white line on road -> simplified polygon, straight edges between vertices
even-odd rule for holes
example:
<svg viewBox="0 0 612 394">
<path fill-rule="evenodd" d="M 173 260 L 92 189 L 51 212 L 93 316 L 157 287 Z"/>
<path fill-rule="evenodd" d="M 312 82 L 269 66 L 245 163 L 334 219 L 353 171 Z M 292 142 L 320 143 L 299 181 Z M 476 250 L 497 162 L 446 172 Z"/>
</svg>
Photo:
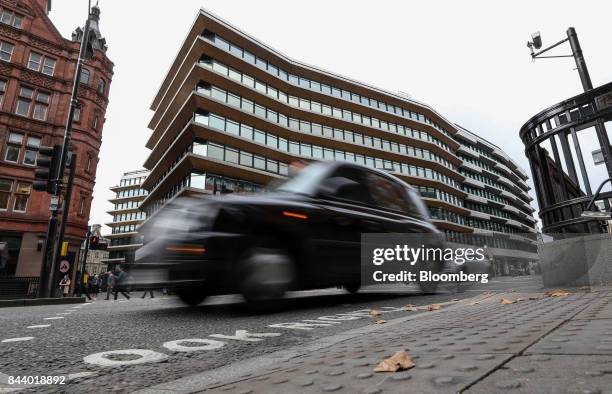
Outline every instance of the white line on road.
<svg viewBox="0 0 612 394">
<path fill-rule="evenodd" d="M 97 353 L 84 357 L 83 361 L 89 364 L 93 364 L 105 367 L 113 367 L 117 366 L 141 364 L 146 363 L 159 362 L 168 358 L 168 356 L 162 353 L 144 349 L 127 349 L 125 350 L 108 351 Z M 118 355 L 139 356 L 138 358 L 130 360 L 113 360 L 108 356 Z"/>
<path fill-rule="evenodd" d="M 57 316 L 53 317 L 47 317 L 42 320 L 51 320 L 64 319 L 64 317 L 62 316 Z"/>
<path fill-rule="evenodd" d="M 226 345 L 225 342 L 207 339 L 182 339 L 173 341 L 165 342 L 162 346 L 172 351 L 183 352 L 191 352 L 207 350 L 212 350 L 220 348 Z M 188 346 L 183 344 L 186 343 L 200 343 L 204 345 L 198 346 Z"/>
<path fill-rule="evenodd" d="M 34 325 L 26 327 L 29 329 L 44 328 L 52 326 L 49 324 L 43 324 L 45 325 Z"/>
<path fill-rule="evenodd" d="M 0 341 L 2 343 L 19 342 L 24 341 L 28 341 L 34 339 L 34 337 L 21 337 L 19 338 L 11 338 Z"/>
</svg>

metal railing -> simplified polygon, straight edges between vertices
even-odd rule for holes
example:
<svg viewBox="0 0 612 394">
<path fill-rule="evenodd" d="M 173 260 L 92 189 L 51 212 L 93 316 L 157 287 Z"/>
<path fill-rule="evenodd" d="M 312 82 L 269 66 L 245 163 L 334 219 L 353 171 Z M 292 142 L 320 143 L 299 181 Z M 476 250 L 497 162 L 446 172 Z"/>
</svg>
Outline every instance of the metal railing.
<svg viewBox="0 0 612 394">
<path fill-rule="evenodd" d="M 0 276 L 0 299 L 13 299 L 36 298 L 40 279 L 39 277 L 26 277 L 4 276 Z"/>
</svg>

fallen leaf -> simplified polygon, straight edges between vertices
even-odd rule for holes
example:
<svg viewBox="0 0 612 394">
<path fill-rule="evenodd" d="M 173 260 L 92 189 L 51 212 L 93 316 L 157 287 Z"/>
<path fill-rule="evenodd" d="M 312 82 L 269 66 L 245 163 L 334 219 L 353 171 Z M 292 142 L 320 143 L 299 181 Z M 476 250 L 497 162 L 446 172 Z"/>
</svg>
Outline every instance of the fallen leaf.
<svg viewBox="0 0 612 394">
<path fill-rule="evenodd" d="M 381 316 L 382 314 L 382 312 L 375 310 L 370 310 L 369 312 L 369 316 L 373 316 L 373 317 L 377 316 Z"/>
<path fill-rule="evenodd" d="M 432 311 L 441 309 L 441 305 L 439 304 L 430 304 L 432 305 L 428 305 L 428 311 Z"/>
<path fill-rule="evenodd" d="M 384 324 L 387 322 L 384 320 L 378 320 L 373 323 L 375 324 Z"/>
<path fill-rule="evenodd" d="M 467 305 L 473 306 L 471 305 L 476 305 L 480 303 L 479 301 L 475 301 L 470 303 Z"/>
<path fill-rule="evenodd" d="M 399 370 L 406 370 L 414 367 L 415 365 L 409 354 L 405 351 L 397 351 L 392 357 L 385 359 L 376 366 L 373 372 L 395 372 Z"/>
<path fill-rule="evenodd" d="M 417 309 L 416 305 L 410 304 L 408 304 L 404 306 L 404 309 L 407 311 L 412 311 L 410 312 L 417 311 L 418 311 L 418 307 Z"/>
<path fill-rule="evenodd" d="M 511 300 L 506 298 L 501 298 L 500 304 L 501 303 L 503 305 L 512 304 L 516 302 L 516 301 Z"/>
<path fill-rule="evenodd" d="M 568 292 L 560 289 L 556 289 L 556 290 L 549 291 L 544 294 L 550 297 L 562 297 L 572 294 Z"/>
</svg>

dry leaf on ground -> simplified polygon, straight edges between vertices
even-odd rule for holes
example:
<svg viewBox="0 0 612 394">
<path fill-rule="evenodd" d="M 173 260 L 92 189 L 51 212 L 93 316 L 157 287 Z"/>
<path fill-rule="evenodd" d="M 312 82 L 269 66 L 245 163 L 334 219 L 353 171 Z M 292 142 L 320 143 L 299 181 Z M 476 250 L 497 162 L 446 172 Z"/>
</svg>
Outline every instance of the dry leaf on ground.
<svg viewBox="0 0 612 394">
<path fill-rule="evenodd" d="M 382 314 L 383 313 L 377 310 L 370 310 L 369 312 L 369 316 L 373 316 L 373 317 L 377 316 L 381 316 Z"/>
<path fill-rule="evenodd" d="M 377 365 L 373 372 L 395 372 L 399 370 L 406 370 L 414 367 L 415 364 L 409 354 L 405 351 L 397 351 L 392 357 L 385 359 Z"/>
<path fill-rule="evenodd" d="M 404 306 L 404 309 L 407 311 L 418 311 L 418 307 L 417 309 L 416 305 L 410 304 L 408 304 Z"/>
<path fill-rule="evenodd" d="M 563 297 L 572 294 L 564 290 L 558 289 L 550 291 L 549 291 L 544 294 L 550 297 Z"/>
<path fill-rule="evenodd" d="M 481 302 L 477 301 L 472 301 L 474 302 L 470 302 L 468 305 L 472 306 L 473 305 L 477 305 Z"/>
<path fill-rule="evenodd" d="M 432 311 L 441 309 L 441 305 L 439 304 L 430 304 L 432 305 L 428 305 L 428 311 Z"/>
<path fill-rule="evenodd" d="M 375 324 L 384 324 L 387 322 L 384 320 L 378 320 L 373 323 Z"/>
<path fill-rule="evenodd" d="M 516 301 L 505 298 L 501 298 L 500 303 L 503 305 L 512 304 L 516 302 Z"/>
</svg>

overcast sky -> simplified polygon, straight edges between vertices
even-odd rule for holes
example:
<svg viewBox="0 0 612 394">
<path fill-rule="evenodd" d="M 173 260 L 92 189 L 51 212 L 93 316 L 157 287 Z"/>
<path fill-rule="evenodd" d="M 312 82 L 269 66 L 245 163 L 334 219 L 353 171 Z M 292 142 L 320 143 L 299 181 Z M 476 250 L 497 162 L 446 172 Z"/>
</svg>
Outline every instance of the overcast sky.
<svg viewBox="0 0 612 394">
<path fill-rule="evenodd" d="M 401 90 L 430 105 L 446 117 L 498 145 L 530 174 L 518 131 L 525 121 L 539 111 L 582 90 L 573 59 L 545 59 L 532 63 L 526 43 L 534 31 L 541 31 L 545 47 L 564 38 L 569 25 L 576 28 L 595 87 L 612 80 L 612 52 L 610 48 L 612 3 L 608 1 L 477 1 L 311 0 L 307 1 L 265 0 L 183 0 L 170 2 L 158 0 L 100 0 L 101 16 L 100 28 L 109 46 L 108 55 L 115 65 L 95 187 L 90 223 L 106 223 L 113 219 L 105 212 L 111 209 L 109 187 L 118 183 L 122 172 L 140 168 L 149 152 L 144 145 L 150 133 L 146 126 L 152 114 L 148 107 L 200 8 L 204 7 L 246 32 L 293 58 L 395 92 Z M 87 0 L 53 0 L 50 17 L 65 38 L 86 19 Z M 570 50 L 567 44 L 555 50 L 555 54 L 569 54 Z M 603 173 L 601 165 L 593 171 Z"/>
</svg>

